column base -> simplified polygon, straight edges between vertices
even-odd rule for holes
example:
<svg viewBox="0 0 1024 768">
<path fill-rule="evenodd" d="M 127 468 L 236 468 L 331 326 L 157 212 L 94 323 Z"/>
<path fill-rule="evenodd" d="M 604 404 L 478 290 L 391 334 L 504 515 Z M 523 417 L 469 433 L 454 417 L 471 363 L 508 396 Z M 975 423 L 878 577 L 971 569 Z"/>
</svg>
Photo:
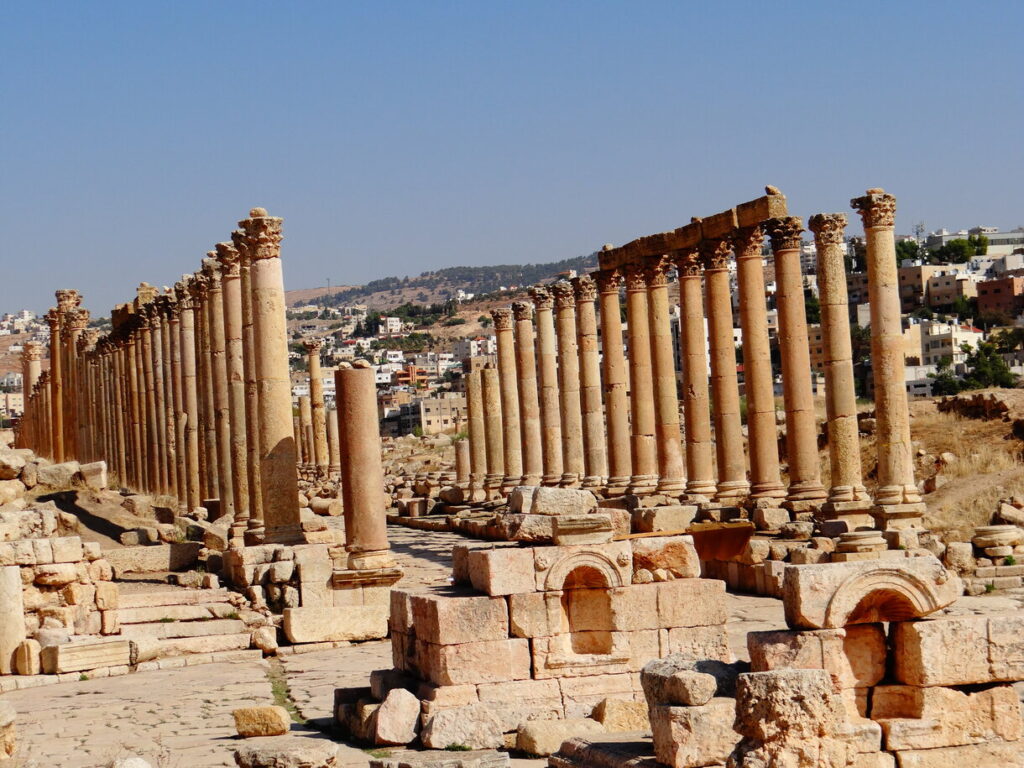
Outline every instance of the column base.
<svg viewBox="0 0 1024 768">
<path fill-rule="evenodd" d="M 602 476 L 587 476 L 582 479 L 581 487 L 587 489 L 597 489 L 603 487 L 606 481 Z"/>
<path fill-rule="evenodd" d="M 815 522 L 822 535 L 835 538 L 843 533 L 875 529 L 876 523 L 871 513 L 874 504 L 868 500 L 830 501 L 821 505 L 819 512 L 815 516 Z"/>
<path fill-rule="evenodd" d="M 715 483 L 709 479 L 687 479 L 686 492 L 689 497 L 704 497 L 709 500 L 716 494 L 717 489 Z"/>
<path fill-rule="evenodd" d="M 264 543 L 293 544 L 302 544 L 306 543 L 306 538 L 301 523 L 295 523 L 284 526 L 274 527 L 267 527 L 264 537 Z"/>
<path fill-rule="evenodd" d="M 390 549 L 359 552 L 349 552 L 347 561 L 348 569 L 353 570 L 386 569 L 395 567 L 395 562 L 393 554 Z"/>
<path fill-rule="evenodd" d="M 875 521 L 875 527 L 882 531 L 917 529 L 921 530 L 925 529 L 923 522 L 926 506 L 923 502 L 913 503 L 877 505 L 872 508 L 870 512 Z"/>
<path fill-rule="evenodd" d="M 572 488 L 579 487 L 580 481 L 580 476 L 575 473 L 563 473 L 560 479 L 559 484 L 560 487 Z"/>
<path fill-rule="evenodd" d="M 715 501 L 728 501 L 735 502 L 749 495 L 749 483 L 745 480 L 735 480 L 733 481 L 725 481 L 719 482 L 715 491 L 714 496 Z"/>
<path fill-rule="evenodd" d="M 539 486 L 541 483 L 541 476 L 537 474 L 532 474 L 528 475 L 524 475 L 521 479 L 521 482 L 517 485 L 532 486 Z"/>
<path fill-rule="evenodd" d="M 263 544 L 265 540 L 265 529 L 262 525 L 258 527 L 252 527 L 246 530 L 244 534 L 244 546 L 258 546 Z"/>
<path fill-rule="evenodd" d="M 683 478 L 660 477 L 656 487 L 656 492 L 677 496 L 682 495 L 686 490 L 686 480 Z"/>
<path fill-rule="evenodd" d="M 750 496 L 754 499 L 786 499 L 787 493 L 785 486 L 780 482 L 773 481 L 764 483 L 752 483 L 750 489 Z"/>
<path fill-rule="evenodd" d="M 635 475 L 630 478 L 629 487 L 628 485 L 627 492 L 633 495 L 648 495 L 656 491 L 659 478 L 655 475 Z"/>
<path fill-rule="evenodd" d="M 501 491 L 506 495 L 511 492 L 514 488 L 524 484 L 522 476 L 505 476 L 501 482 Z"/>
<path fill-rule="evenodd" d="M 560 486 L 562 475 L 560 472 L 553 474 L 546 474 L 541 477 L 541 485 L 548 487 L 555 487 Z"/>
<path fill-rule="evenodd" d="M 823 503 L 825 503 L 825 499 L 792 499 L 788 498 L 780 504 L 782 507 L 796 514 L 816 514 L 820 509 Z"/>
<path fill-rule="evenodd" d="M 625 494 L 628 490 L 629 480 L 629 476 L 614 476 L 608 478 L 606 484 L 604 492 L 606 496 L 620 496 Z"/>
<path fill-rule="evenodd" d="M 892 485 L 888 486 L 881 486 L 876 491 L 875 498 L 876 504 L 883 506 L 892 506 L 922 503 L 920 494 L 915 485 Z"/>
</svg>

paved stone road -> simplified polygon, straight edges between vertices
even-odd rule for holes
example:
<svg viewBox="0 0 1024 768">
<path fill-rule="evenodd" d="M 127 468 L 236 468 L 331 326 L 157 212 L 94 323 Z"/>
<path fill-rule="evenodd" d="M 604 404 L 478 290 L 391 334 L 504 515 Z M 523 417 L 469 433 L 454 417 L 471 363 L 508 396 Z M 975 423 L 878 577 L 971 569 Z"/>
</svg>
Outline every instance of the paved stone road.
<svg viewBox="0 0 1024 768">
<path fill-rule="evenodd" d="M 137 754 L 150 759 L 155 768 L 210 768 L 234 765 L 232 755 L 237 743 L 230 711 L 240 706 L 274 703 L 267 662 L 250 661 L 179 668 L 18 691 L 3 695 L 18 711 L 19 760 L 25 768 L 102 768 L 119 756 Z M 329 651 L 282 656 L 291 694 L 303 717 L 313 722 L 330 720 L 334 688 L 367 685 L 370 671 L 390 666 L 390 641 L 377 641 Z M 464 539 L 454 534 L 435 533 L 393 527 L 389 530 L 396 553 L 407 573 L 401 585 L 411 588 L 448 583 L 451 544 Z M 737 657 L 746 658 L 745 635 L 748 630 L 782 627 L 782 604 L 772 599 L 730 596 L 730 611 L 735 623 L 730 628 L 730 640 Z M 367 768 L 370 757 L 364 751 L 344 744 L 339 750 L 340 768 Z M 296 738 L 324 738 L 309 727 L 295 725 L 293 731 Z M 514 760 L 516 768 L 541 768 L 546 760 Z"/>
</svg>

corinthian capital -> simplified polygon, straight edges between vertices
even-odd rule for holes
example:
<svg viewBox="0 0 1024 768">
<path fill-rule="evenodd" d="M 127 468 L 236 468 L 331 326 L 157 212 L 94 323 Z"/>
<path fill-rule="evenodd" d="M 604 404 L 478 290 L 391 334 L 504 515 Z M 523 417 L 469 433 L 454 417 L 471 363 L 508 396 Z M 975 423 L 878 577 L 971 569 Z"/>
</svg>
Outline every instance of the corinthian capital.
<svg viewBox="0 0 1024 768">
<path fill-rule="evenodd" d="M 744 259 L 761 258 L 764 235 L 763 229 L 759 226 L 737 228 L 732 235 L 732 244 L 737 260 Z"/>
<path fill-rule="evenodd" d="M 43 347 L 38 341 L 29 341 L 24 345 L 22 355 L 24 360 L 37 361 L 42 358 Z"/>
<path fill-rule="evenodd" d="M 700 252 L 700 257 L 705 270 L 722 270 L 727 268 L 732 249 L 731 243 L 725 239 L 706 239 L 701 241 L 699 246 Z"/>
<path fill-rule="evenodd" d="M 699 248 L 689 248 L 672 253 L 676 266 L 678 278 L 693 277 L 699 277 L 703 269 L 701 259 L 701 254 Z"/>
<path fill-rule="evenodd" d="M 515 321 L 531 321 L 533 317 L 534 307 L 530 302 L 524 301 L 516 301 L 512 303 L 511 308 Z"/>
<path fill-rule="evenodd" d="M 55 307 L 49 309 L 44 317 L 49 326 L 52 335 L 58 330 L 61 322 L 61 313 L 59 309 Z"/>
<path fill-rule="evenodd" d="M 508 308 L 499 308 L 491 310 L 491 315 L 494 323 L 495 329 L 499 331 L 512 330 L 513 326 L 513 319 L 512 310 Z"/>
<path fill-rule="evenodd" d="M 648 288 L 658 288 L 667 286 L 668 282 L 669 263 L 664 259 L 658 259 L 657 261 L 645 267 L 645 275 Z"/>
<path fill-rule="evenodd" d="M 250 212 L 250 217 L 238 222 L 244 234 L 246 251 L 249 259 L 254 261 L 279 257 L 282 234 L 283 218 L 270 217 L 264 208 L 253 208 Z"/>
<path fill-rule="evenodd" d="M 867 190 L 865 196 L 851 199 L 851 207 L 859 212 L 862 218 L 863 224 L 866 229 L 877 228 L 894 227 L 896 205 L 894 196 L 885 192 L 880 187 Z"/>
<path fill-rule="evenodd" d="M 302 341 L 303 346 L 307 353 L 311 354 L 318 353 L 324 345 L 324 339 L 320 338 L 307 338 Z"/>
<path fill-rule="evenodd" d="M 801 248 L 803 227 L 801 217 L 787 217 L 771 219 L 765 222 L 765 226 L 769 234 L 773 251 L 792 250 Z"/>
<path fill-rule="evenodd" d="M 589 275 L 581 275 L 572 279 L 572 283 L 577 303 L 588 302 L 595 302 L 597 295 L 597 286 L 593 278 Z"/>
<path fill-rule="evenodd" d="M 224 242 L 216 244 L 215 248 L 216 258 L 220 268 L 221 276 L 225 278 L 232 278 L 240 276 L 240 255 L 238 251 L 232 243 Z"/>
<path fill-rule="evenodd" d="M 73 332 L 78 332 L 82 331 L 87 327 L 90 317 L 90 312 L 85 309 L 77 309 L 68 313 L 68 327 Z"/>
<path fill-rule="evenodd" d="M 566 280 L 560 280 L 551 286 L 551 290 L 553 294 L 556 308 L 559 309 L 567 309 L 575 307 L 575 293 L 572 284 Z"/>
<path fill-rule="evenodd" d="M 209 251 L 206 258 L 202 261 L 201 272 L 203 278 L 206 283 L 207 290 L 220 290 L 221 277 L 220 266 L 215 258 L 216 254 L 215 251 Z"/>
<path fill-rule="evenodd" d="M 546 287 L 538 285 L 529 289 L 529 293 L 536 309 L 539 310 L 549 310 L 553 308 L 554 301 L 550 292 Z"/>
<path fill-rule="evenodd" d="M 847 217 L 842 213 L 819 213 L 811 216 L 808 222 L 808 228 L 814 233 L 816 245 L 832 245 L 841 244 L 844 240 Z"/>
<path fill-rule="evenodd" d="M 80 306 L 81 302 L 81 296 L 77 290 L 71 289 L 60 289 L 55 291 L 55 296 L 57 300 L 57 309 L 62 312 L 68 312 Z"/>
<path fill-rule="evenodd" d="M 610 269 L 600 271 L 596 273 L 596 281 L 598 289 L 600 293 L 608 293 L 613 292 L 617 293 L 622 282 L 621 274 L 616 270 Z"/>
</svg>

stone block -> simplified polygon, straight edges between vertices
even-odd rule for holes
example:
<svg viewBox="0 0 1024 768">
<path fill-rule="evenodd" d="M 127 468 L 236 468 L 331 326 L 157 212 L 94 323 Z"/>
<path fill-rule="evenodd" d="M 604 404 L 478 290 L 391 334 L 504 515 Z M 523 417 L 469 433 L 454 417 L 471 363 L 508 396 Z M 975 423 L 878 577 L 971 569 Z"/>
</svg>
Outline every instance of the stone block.
<svg viewBox="0 0 1024 768">
<path fill-rule="evenodd" d="M 62 644 L 43 647 L 41 651 L 41 665 L 45 674 L 53 674 L 86 671 L 100 667 L 110 667 L 130 664 L 130 645 L 128 639 L 116 638 L 78 640 Z"/>
<path fill-rule="evenodd" d="M 16 565 L 0 566 L 0 675 L 11 674 L 14 669 L 16 652 L 26 638 L 26 629 L 24 613 L 24 598 L 20 567 Z"/>
<path fill-rule="evenodd" d="M 503 745 L 503 726 L 497 715 L 488 707 L 482 704 L 473 704 L 439 711 L 425 722 L 421 737 L 422 745 L 432 749 L 466 748 L 471 749 L 493 749 Z"/>
<path fill-rule="evenodd" d="M 996 680 L 1009 681 L 1024 680 L 1024 616 L 1012 615 L 993 615 L 988 618 L 988 646 L 991 677 Z"/>
<path fill-rule="evenodd" d="M 7 702 L 0 701 L 0 761 L 4 761 L 13 756 L 16 750 L 16 713 L 13 707 Z"/>
<path fill-rule="evenodd" d="M 78 579 L 78 571 L 74 563 L 62 563 L 58 564 L 41 565 L 36 567 L 34 580 L 36 584 L 44 586 L 56 586 L 61 587 L 71 583 Z"/>
<path fill-rule="evenodd" d="M 413 621 L 417 636 L 421 640 L 436 644 L 450 645 L 489 640 L 501 640 L 509 638 L 509 620 L 507 603 L 504 597 L 431 595 L 412 595 L 411 602 Z"/>
<path fill-rule="evenodd" d="M 95 585 L 96 592 L 95 597 L 96 603 L 96 607 L 101 610 L 114 610 L 118 608 L 119 604 L 119 589 L 116 583 L 107 581 L 109 582 L 97 582 Z"/>
<path fill-rule="evenodd" d="M 738 676 L 735 709 L 736 730 L 742 735 L 757 742 L 795 741 L 816 739 L 822 734 L 836 732 L 839 724 L 845 721 L 845 711 L 831 676 L 823 670 L 786 669 L 767 672 L 746 673 Z"/>
<path fill-rule="evenodd" d="M 700 560 L 695 548 L 692 536 L 671 536 L 634 539 L 630 542 L 633 556 L 633 566 L 635 570 L 644 569 L 654 572 L 662 568 L 671 573 L 678 579 L 698 578 L 700 574 Z"/>
<path fill-rule="evenodd" d="M 964 685 L 993 682 L 989 661 L 988 621 L 985 617 L 935 618 L 927 621 L 897 623 L 891 628 L 894 663 L 893 673 L 896 680 L 907 685 L 932 686 Z"/>
<path fill-rule="evenodd" d="M 594 544 L 601 544 L 611 541 L 613 533 L 612 515 L 601 513 L 575 515 L 561 515 L 553 518 L 553 541 L 558 546 L 564 546 Z"/>
<path fill-rule="evenodd" d="M 556 596 L 535 592 L 508 595 L 510 632 L 512 636 L 526 638 L 545 637 L 557 634 L 568 629 L 562 625 L 563 617 L 560 601 Z"/>
<path fill-rule="evenodd" d="M 536 580 L 534 566 L 534 554 L 531 548 L 496 548 L 494 549 L 477 549 L 468 552 L 468 567 L 470 580 L 474 588 L 492 596 L 508 595 L 536 591 Z"/>
<path fill-rule="evenodd" d="M 1010 768 L 1024 768 L 1024 746 L 1019 742 L 994 742 L 986 744 L 921 750 L 905 750 L 898 753 L 900 768 L 950 768 L 950 766 L 968 766 Z"/>
<path fill-rule="evenodd" d="M 640 678 L 642 688 L 648 706 L 662 705 L 677 706 L 701 706 L 716 697 L 734 697 L 737 676 L 748 669 L 748 665 L 741 663 L 729 663 L 707 659 L 699 659 L 678 655 L 669 655 L 664 658 L 652 660 L 643 668 Z"/>
<path fill-rule="evenodd" d="M 65 586 L 61 592 L 65 600 L 68 605 L 87 606 L 94 606 L 96 598 L 96 587 L 91 584 L 84 584 L 75 582 Z"/>
<path fill-rule="evenodd" d="M 504 731 L 509 732 L 515 731 L 523 724 L 530 721 L 560 719 L 564 716 L 564 711 L 561 693 L 557 680 L 526 680 L 482 684 L 477 687 L 477 695 L 480 702 L 489 707 L 500 720 Z"/>
<path fill-rule="evenodd" d="M 504 536 L 511 541 L 519 541 L 533 543 L 549 543 L 553 540 L 555 518 L 548 516 L 510 513 L 501 516 L 498 520 L 498 524 Z"/>
<path fill-rule="evenodd" d="M 637 508 L 632 514 L 634 527 L 637 531 L 646 533 L 664 531 L 678 532 L 687 530 L 697 516 L 700 508 L 695 505 L 670 505 L 650 508 Z"/>
<path fill-rule="evenodd" d="M 377 710 L 374 735 L 374 743 L 380 745 L 396 745 L 407 744 L 416 738 L 420 717 L 420 702 L 414 694 L 402 688 L 395 688 L 390 691 Z"/>
<path fill-rule="evenodd" d="M 562 743 L 570 738 L 605 732 L 604 726 L 597 721 L 587 718 L 570 718 L 572 719 L 533 721 L 525 724 L 519 728 L 516 741 L 516 749 L 528 754 L 540 756 L 547 756 L 557 752 Z"/>
<path fill-rule="evenodd" d="M 244 738 L 256 737 L 277 736 L 287 733 L 290 729 L 291 719 L 289 713 L 284 707 L 276 706 L 262 706 L 235 709 L 232 712 L 237 734 Z"/>
<path fill-rule="evenodd" d="M 393 589 L 390 594 L 389 624 L 392 631 L 399 633 L 408 632 L 412 627 L 412 620 L 411 593 L 398 589 Z"/>
<path fill-rule="evenodd" d="M 835 630 L 751 632 L 746 636 L 752 671 L 758 672 L 789 668 L 804 669 L 824 669 L 834 676 L 842 688 L 870 687 L 875 685 L 884 677 L 887 653 L 885 633 L 882 626 L 877 624 L 863 624 Z"/>
<path fill-rule="evenodd" d="M 658 594 L 658 619 L 661 628 L 712 626 L 725 624 L 728 618 L 725 583 L 717 580 L 703 579 L 680 579 L 672 581 L 658 583 L 654 585 Z"/>
<path fill-rule="evenodd" d="M 562 696 L 566 717 L 588 717 L 592 715 L 596 707 L 606 698 L 641 700 L 639 676 L 633 673 L 617 673 L 615 674 L 598 674 L 587 676 L 562 678 L 557 680 Z"/>
<path fill-rule="evenodd" d="M 37 471 L 37 480 L 38 484 L 57 489 L 70 489 L 80 468 L 79 462 L 74 461 L 57 464 L 52 464 L 39 467 Z"/>
<path fill-rule="evenodd" d="M 594 710 L 593 718 L 602 724 L 607 732 L 620 732 L 643 731 L 649 729 L 649 714 L 646 702 L 629 699 L 611 698 L 610 697 L 601 701 Z"/>
<path fill-rule="evenodd" d="M 416 639 L 416 660 L 420 673 L 430 682 L 439 685 L 475 684 L 529 679 L 531 675 L 530 642 L 525 639 L 514 639 L 473 642 L 456 645 L 439 645 Z"/>
<path fill-rule="evenodd" d="M 632 551 L 628 540 L 591 545 L 548 547 L 533 547 L 531 553 L 534 559 L 535 587 L 538 591 L 549 591 L 570 588 L 602 588 L 624 586 L 632 583 Z"/>
<path fill-rule="evenodd" d="M 659 705 L 651 708 L 650 719 L 655 755 L 658 762 L 672 768 L 696 768 L 700 766 L 724 765 L 740 740 L 740 735 L 732 728 L 735 717 L 735 703 L 732 699 L 716 698 L 701 707 L 678 707 Z"/>
<path fill-rule="evenodd" d="M 388 611 L 386 606 L 303 607 L 286 608 L 283 613 L 283 624 L 285 635 L 291 643 L 304 643 L 334 641 L 361 641 L 386 637 L 388 632 Z"/>
<path fill-rule="evenodd" d="M 582 489 L 550 487 L 537 487 L 534 491 L 531 504 L 529 510 L 513 509 L 510 505 L 510 511 L 552 516 L 575 515 L 584 515 L 589 514 L 595 510 L 598 504 L 597 499 L 591 491 Z"/>
<path fill-rule="evenodd" d="M 18 478 L 26 464 L 26 459 L 22 456 L 9 450 L 0 450 L 0 480 L 12 480 Z"/>
<path fill-rule="evenodd" d="M 18 647 L 15 653 L 14 664 L 14 670 L 16 674 L 24 676 L 37 675 L 41 674 L 41 646 L 38 641 L 30 638 L 23 641 Z"/>
<path fill-rule="evenodd" d="M 107 466 L 104 460 L 80 465 L 80 470 L 83 481 L 88 488 L 95 491 L 100 491 L 105 490 L 108 486 L 108 475 Z"/>
<path fill-rule="evenodd" d="M 661 637 L 661 650 L 658 655 L 676 654 L 695 659 L 706 659 L 730 662 L 732 657 L 725 625 L 713 625 L 704 627 L 678 627 L 660 631 Z"/>
<path fill-rule="evenodd" d="M 292 736 L 282 736 L 263 739 L 238 747 L 233 755 L 238 768 L 334 768 L 338 766 L 337 756 L 338 746 L 330 741 L 311 739 L 298 739 Z"/>
</svg>

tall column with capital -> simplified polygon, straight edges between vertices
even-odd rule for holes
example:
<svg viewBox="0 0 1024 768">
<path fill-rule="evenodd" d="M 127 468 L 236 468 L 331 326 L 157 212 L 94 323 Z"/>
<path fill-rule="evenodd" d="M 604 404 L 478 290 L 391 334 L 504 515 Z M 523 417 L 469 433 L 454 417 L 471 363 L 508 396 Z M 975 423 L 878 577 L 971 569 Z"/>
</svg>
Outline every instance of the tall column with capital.
<svg viewBox="0 0 1024 768">
<path fill-rule="evenodd" d="M 127 374 L 128 392 L 128 403 L 130 410 L 130 422 L 131 428 L 129 434 L 131 469 L 131 483 L 135 489 L 141 491 L 145 490 L 145 467 L 143 437 L 143 427 L 145 408 L 145 389 L 144 378 L 139 364 L 140 358 L 138 349 L 141 345 L 141 329 L 142 320 L 136 313 L 133 317 L 127 344 L 124 349 L 124 359 L 123 364 Z"/>
<path fill-rule="evenodd" d="M 145 444 L 146 490 L 150 493 L 159 493 L 159 454 L 157 430 L 156 397 L 153 361 L 153 319 L 149 310 L 149 303 L 142 306 L 142 324 L 140 328 L 140 342 L 137 348 L 140 369 L 142 373 L 141 390 L 143 408 L 142 413 L 145 440 Z"/>
<path fill-rule="evenodd" d="M 123 357 L 123 340 L 119 339 L 113 341 L 110 355 L 111 387 L 111 393 L 114 410 L 114 417 L 116 456 L 115 467 L 120 485 L 126 487 L 129 483 L 128 465 L 128 446 L 130 423 L 127 418 L 129 407 L 126 396 L 126 381 L 127 377 L 122 365 Z"/>
<path fill-rule="evenodd" d="M 585 475 L 580 377 L 576 322 L 575 292 L 571 283 L 561 280 L 551 286 L 555 307 L 555 320 L 558 350 L 558 368 L 563 472 L 560 484 L 567 487 L 578 485 Z"/>
<path fill-rule="evenodd" d="M 753 499 L 783 499 L 787 494 L 780 475 L 774 384 L 767 318 L 767 308 L 762 249 L 764 234 L 760 226 L 738 228 L 733 237 L 733 245 L 736 258 L 744 370 L 750 467 L 750 494 Z"/>
<path fill-rule="evenodd" d="M 303 540 L 298 502 L 297 462 L 295 438 L 291 424 L 291 394 L 284 289 L 280 255 L 282 219 L 268 216 L 264 209 L 256 208 L 240 224 L 245 234 L 246 246 L 251 265 L 252 300 L 254 327 L 256 374 L 259 393 L 259 433 L 262 504 L 266 529 L 265 539 L 269 543 L 296 543 Z"/>
<path fill-rule="evenodd" d="M 655 429 L 658 463 L 658 492 L 677 496 L 683 493 L 686 485 L 683 460 L 682 438 L 680 428 L 678 390 L 675 368 L 668 294 L 667 263 L 663 258 L 647 269 L 648 295 L 648 324 L 650 336 L 653 386 L 656 422 Z"/>
<path fill-rule="evenodd" d="M 817 510 L 827 495 L 821 481 L 817 444 L 817 430 L 813 396 L 803 281 L 800 261 L 802 222 L 797 216 L 769 220 L 766 224 L 774 253 L 777 293 L 779 342 L 783 379 L 783 393 L 786 416 L 786 443 L 790 482 L 787 497 L 787 505 L 796 511 Z"/>
<path fill-rule="evenodd" d="M 166 492 L 179 500 L 177 477 L 177 454 L 178 450 L 175 427 L 174 392 L 170 321 L 172 309 L 172 298 L 163 293 L 157 300 L 160 325 L 161 354 L 160 397 L 162 401 L 161 419 L 165 462 L 165 466 L 162 472 L 166 479 Z"/>
<path fill-rule="evenodd" d="M 745 497 L 750 489 L 747 479 L 740 411 L 733 318 L 728 263 L 732 245 L 726 240 L 717 238 L 702 241 L 701 246 L 705 269 L 706 302 L 711 360 L 711 380 L 713 397 L 716 452 L 718 464 L 718 482 L 715 497 L 718 501 L 733 503 Z"/>
<path fill-rule="evenodd" d="M 55 442 L 55 452 L 54 461 L 59 463 L 74 457 L 73 448 L 72 426 L 69 422 L 70 398 L 68 394 L 74 390 L 69 386 L 69 378 L 73 375 L 68 366 L 69 358 L 67 343 L 71 315 L 81 303 L 81 298 L 77 290 L 62 289 L 56 291 L 58 321 L 54 338 L 54 327 L 51 322 L 51 369 L 56 371 L 51 387 L 52 407 L 56 409 L 54 421 L 55 432 L 59 432 L 60 440 Z"/>
<path fill-rule="evenodd" d="M 311 420 L 313 435 L 313 455 L 318 477 L 324 478 L 328 475 L 329 463 L 326 419 L 320 356 L 320 351 L 324 343 L 324 339 L 306 339 L 303 344 L 307 353 L 311 408 Z"/>
<path fill-rule="evenodd" d="M 502 481 L 504 476 L 503 419 L 501 394 L 497 369 L 488 364 L 481 372 L 481 387 L 483 403 L 486 459 L 487 473 L 483 483 L 488 500 L 500 497 Z"/>
<path fill-rule="evenodd" d="M 600 308 L 604 400 L 607 416 L 607 451 L 609 475 L 605 491 L 610 495 L 621 495 L 627 491 L 632 473 L 629 419 L 629 401 L 619 291 L 621 276 L 617 271 L 604 271 L 596 273 Z"/>
<path fill-rule="evenodd" d="M 81 396 L 84 390 L 79 357 L 79 341 L 88 324 L 90 314 L 88 310 L 75 308 L 66 314 L 66 350 L 65 367 L 66 381 L 69 386 L 65 391 L 65 439 L 67 443 L 68 458 L 80 459 L 81 438 L 80 429 L 80 411 L 82 407 Z"/>
<path fill-rule="evenodd" d="M 523 460 L 523 476 L 521 484 L 534 486 L 540 484 L 543 472 L 542 428 L 539 399 L 533 316 L 533 305 L 525 301 L 517 301 L 512 304 L 515 333 L 515 352 L 521 448 Z"/>
<path fill-rule="evenodd" d="M 866 239 L 872 346 L 872 369 L 877 422 L 876 441 L 878 456 L 878 484 L 874 514 L 878 525 L 884 530 L 922 526 L 923 504 L 914 479 L 913 458 L 906 391 L 901 312 L 894 238 L 895 197 L 878 188 L 868 189 L 864 196 L 851 200 L 851 205 L 862 217 Z"/>
<path fill-rule="evenodd" d="M 50 453 L 49 458 L 58 464 L 64 461 L 62 394 L 63 390 L 63 373 L 61 361 L 61 338 L 62 312 L 57 308 L 51 308 L 45 316 L 49 329 L 49 354 L 50 358 L 49 379 L 49 406 L 50 412 L 49 421 L 51 430 L 49 443 Z"/>
<path fill-rule="evenodd" d="M 183 440 L 186 469 L 186 490 L 187 508 L 193 510 L 202 504 L 201 487 L 200 458 L 199 401 L 196 362 L 195 319 L 195 300 L 190 285 L 193 279 L 186 275 L 182 281 L 175 285 L 180 317 L 180 333 L 183 424 Z"/>
<path fill-rule="evenodd" d="M 241 269 L 239 252 L 231 243 L 223 242 L 216 245 L 217 260 L 220 268 L 225 346 L 226 380 L 228 401 L 229 445 L 231 469 L 232 496 L 235 509 L 231 531 L 231 536 L 235 546 L 244 546 L 244 534 L 248 527 L 250 513 L 247 463 L 248 459 L 247 434 L 245 420 L 245 391 L 243 350 Z"/>
<path fill-rule="evenodd" d="M 167 435 L 165 415 L 165 390 L 163 376 L 163 329 L 161 313 L 158 302 L 158 297 L 148 306 L 151 331 L 151 348 L 153 372 L 154 410 L 153 430 L 157 449 L 157 473 L 155 485 L 159 493 L 164 494 L 168 493 L 168 468 Z"/>
<path fill-rule="evenodd" d="M 185 438 L 185 408 L 181 337 L 181 314 L 176 286 L 168 298 L 169 315 L 167 332 L 170 344 L 172 397 L 171 395 L 172 417 L 170 425 L 174 435 L 175 481 L 179 506 L 184 509 L 188 509 L 188 497 L 187 460 Z"/>
<path fill-rule="evenodd" d="M 546 486 L 556 486 L 560 484 L 563 472 L 562 435 L 558 378 L 558 367 L 553 314 L 554 300 L 549 290 L 541 285 L 529 289 L 535 309 L 536 333 L 536 353 L 538 365 L 538 378 L 541 424 L 541 441 L 543 468 L 541 483 Z"/>
<path fill-rule="evenodd" d="M 838 516 L 858 512 L 862 514 L 870 508 L 871 503 L 863 484 L 850 330 L 846 274 L 842 247 L 847 219 L 845 213 L 814 214 L 809 220 L 808 227 L 814 233 L 817 256 L 816 272 L 820 303 L 826 389 L 826 413 L 830 462 L 830 486 L 828 500 L 821 510 L 824 516 Z"/>
<path fill-rule="evenodd" d="M 633 265 L 626 268 L 626 289 L 628 332 L 628 353 L 631 413 L 631 453 L 633 472 L 630 482 L 629 492 L 635 495 L 645 495 L 653 492 L 657 486 L 658 476 L 655 408 L 648 307 L 647 276 L 642 267 Z"/>
<path fill-rule="evenodd" d="M 485 417 L 481 375 L 480 370 L 471 370 L 466 375 L 466 391 L 470 453 L 470 469 L 469 500 L 476 502 L 485 500 L 484 484 L 487 473 L 487 439 L 484 422 Z"/>
<path fill-rule="evenodd" d="M 38 342 L 29 341 L 24 344 L 22 354 L 22 386 L 24 414 L 23 421 L 28 428 L 26 445 L 38 454 L 42 454 L 39 443 L 36 438 L 37 430 L 37 415 L 39 408 L 39 401 L 33 394 L 41 374 L 42 345 Z"/>
<path fill-rule="evenodd" d="M 523 476 L 522 453 L 518 394 L 516 384 L 516 370 L 513 331 L 513 317 L 511 309 L 500 308 L 491 311 L 497 340 L 497 357 L 502 409 L 504 468 L 505 473 L 501 490 L 506 494 L 522 482 Z"/>
<path fill-rule="evenodd" d="M 590 275 L 583 275 L 572 279 L 576 306 L 577 338 L 580 375 L 580 390 L 584 452 L 584 475 L 581 485 L 586 488 L 602 487 L 607 481 L 608 468 L 600 370 L 598 332 L 595 302 L 597 295 L 597 285 Z"/>
<path fill-rule="evenodd" d="M 702 280 L 702 267 L 697 249 L 689 249 L 675 254 L 680 296 L 681 315 L 680 322 L 680 342 L 682 359 L 687 478 L 687 495 L 710 497 L 716 493 L 714 476 L 709 387 Z"/>
<path fill-rule="evenodd" d="M 240 277 L 242 308 L 243 372 L 245 386 L 245 421 L 247 452 L 247 468 L 249 495 L 249 539 L 253 544 L 263 540 L 264 530 L 263 497 L 260 471 L 261 451 L 259 443 L 259 396 L 256 374 L 256 349 L 251 272 L 251 260 L 244 231 L 236 230 L 231 235 L 232 241 L 240 255 Z M 339 466 L 334 469 L 336 474 L 341 471 Z"/>
<path fill-rule="evenodd" d="M 225 321 L 223 309 L 223 291 L 220 267 L 214 257 L 214 252 L 209 252 L 203 263 L 203 273 L 207 280 L 207 317 L 209 321 L 209 328 L 216 442 L 216 458 L 218 465 L 218 497 L 220 501 L 220 516 L 231 522 L 235 519 L 234 491 L 231 450 L 230 405 L 228 381 Z"/>
<path fill-rule="evenodd" d="M 216 496 L 219 488 L 216 431 L 216 414 L 214 404 L 214 383 L 213 379 L 207 282 L 205 275 L 201 271 L 196 273 L 190 284 L 195 304 L 195 335 L 200 437 L 200 465 L 202 497 L 204 502 Z"/>
</svg>

